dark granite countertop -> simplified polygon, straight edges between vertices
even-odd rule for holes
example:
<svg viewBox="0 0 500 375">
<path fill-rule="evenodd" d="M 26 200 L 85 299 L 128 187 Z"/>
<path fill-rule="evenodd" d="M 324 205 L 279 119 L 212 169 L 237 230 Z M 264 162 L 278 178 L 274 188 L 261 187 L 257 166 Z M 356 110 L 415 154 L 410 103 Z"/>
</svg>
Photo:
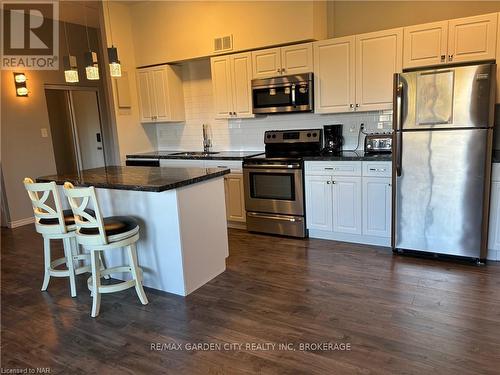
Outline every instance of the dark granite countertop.
<svg viewBox="0 0 500 375">
<path fill-rule="evenodd" d="M 495 150 L 493 151 L 493 155 L 492 159 L 493 163 L 500 163 L 500 150 Z"/>
<path fill-rule="evenodd" d="M 38 177 L 36 182 L 45 182 L 54 181 L 60 185 L 67 181 L 71 182 L 76 186 L 93 186 L 100 188 L 156 192 L 160 192 L 177 188 L 197 183 L 202 181 L 219 177 L 224 175 L 230 173 L 230 169 L 220 168 L 174 168 L 109 166 L 109 167 L 84 170 L 80 175 L 74 174 L 66 174 Z"/>
<path fill-rule="evenodd" d="M 392 161 L 392 154 L 388 153 L 376 154 L 370 154 L 363 151 L 343 151 L 342 153 L 333 155 L 326 155 L 310 156 L 304 157 L 304 160 L 309 161 Z"/>
<path fill-rule="evenodd" d="M 206 155 L 207 154 L 199 155 L 171 155 L 175 153 L 181 153 L 185 151 L 153 151 L 151 152 L 141 153 L 126 155 L 127 158 L 131 158 L 174 159 L 182 159 L 205 160 L 242 160 L 247 157 L 258 155 L 263 153 L 263 151 L 221 151 L 214 154 Z"/>
</svg>

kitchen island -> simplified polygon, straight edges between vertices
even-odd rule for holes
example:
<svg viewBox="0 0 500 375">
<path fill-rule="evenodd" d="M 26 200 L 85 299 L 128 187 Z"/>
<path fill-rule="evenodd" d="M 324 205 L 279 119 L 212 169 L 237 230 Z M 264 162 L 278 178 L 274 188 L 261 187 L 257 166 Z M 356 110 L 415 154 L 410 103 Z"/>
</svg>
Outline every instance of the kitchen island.
<svg viewBox="0 0 500 375">
<path fill-rule="evenodd" d="M 219 168 L 169 168 L 147 167 L 125 167 L 113 166 L 109 167 L 85 170 L 78 174 L 61 174 L 36 178 L 38 182 L 54 181 L 61 186 L 66 180 L 77 186 L 94 186 L 103 216 L 133 216 L 140 224 L 140 239 L 138 243 L 138 261 L 144 272 L 144 286 L 184 296 L 192 292 L 224 271 L 228 248 L 223 177 L 230 170 Z M 108 267 L 126 264 L 126 255 L 119 251 L 105 251 L 105 257 Z M 125 280 L 127 274 L 112 275 Z M 65 208 L 69 208 L 67 200 L 62 199 Z"/>
</svg>

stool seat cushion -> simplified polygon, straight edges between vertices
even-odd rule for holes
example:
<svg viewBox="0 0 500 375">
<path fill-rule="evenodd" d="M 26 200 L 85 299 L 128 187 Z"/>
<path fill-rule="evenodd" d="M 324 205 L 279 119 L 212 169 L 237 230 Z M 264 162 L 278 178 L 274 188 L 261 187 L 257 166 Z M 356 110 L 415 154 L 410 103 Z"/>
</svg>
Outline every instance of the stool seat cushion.
<svg viewBox="0 0 500 375">
<path fill-rule="evenodd" d="M 114 216 L 110 217 L 103 218 L 104 224 L 104 228 L 107 236 L 113 236 L 126 233 L 127 232 L 135 230 L 139 225 L 137 221 L 134 218 L 126 216 Z M 99 233 L 98 228 L 80 228 L 80 234 L 87 235 L 98 235 Z"/>
<path fill-rule="evenodd" d="M 65 223 L 66 226 L 70 226 L 75 225 L 75 222 L 73 213 L 71 209 L 66 209 L 68 210 L 63 210 L 64 219 Z M 59 224 L 59 222 L 57 218 L 44 219 L 43 218 L 39 220 L 39 223 L 43 225 L 55 225 Z M 95 213 L 94 210 L 90 209 L 85 209 L 85 212 L 90 215 L 94 217 L 95 217 Z"/>
</svg>

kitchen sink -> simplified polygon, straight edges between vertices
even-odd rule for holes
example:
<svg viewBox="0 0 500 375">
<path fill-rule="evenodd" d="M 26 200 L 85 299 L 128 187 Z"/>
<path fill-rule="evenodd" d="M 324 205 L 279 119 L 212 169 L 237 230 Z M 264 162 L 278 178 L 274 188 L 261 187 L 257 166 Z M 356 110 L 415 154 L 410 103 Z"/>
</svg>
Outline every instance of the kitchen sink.
<svg viewBox="0 0 500 375">
<path fill-rule="evenodd" d="M 191 152 L 179 152 L 170 154 L 168 155 L 177 156 L 206 156 L 210 155 L 219 154 L 219 152 L 202 152 L 195 151 Z"/>
</svg>

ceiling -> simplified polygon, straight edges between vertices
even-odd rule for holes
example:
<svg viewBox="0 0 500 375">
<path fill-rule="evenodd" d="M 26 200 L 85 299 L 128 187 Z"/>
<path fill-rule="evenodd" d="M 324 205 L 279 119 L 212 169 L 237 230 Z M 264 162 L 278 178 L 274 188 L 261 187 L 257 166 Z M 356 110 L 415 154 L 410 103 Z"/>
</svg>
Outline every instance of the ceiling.
<svg viewBox="0 0 500 375">
<path fill-rule="evenodd" d="M 70 1 L 66 0 L 64 1 L 59 1 L 59 17 L 60 21 L 68 22 L 83 25 L 87 24 L 92 27 L 99 27 L 99 14 L 101 5 L 101 1 Z"/>
</svg>

